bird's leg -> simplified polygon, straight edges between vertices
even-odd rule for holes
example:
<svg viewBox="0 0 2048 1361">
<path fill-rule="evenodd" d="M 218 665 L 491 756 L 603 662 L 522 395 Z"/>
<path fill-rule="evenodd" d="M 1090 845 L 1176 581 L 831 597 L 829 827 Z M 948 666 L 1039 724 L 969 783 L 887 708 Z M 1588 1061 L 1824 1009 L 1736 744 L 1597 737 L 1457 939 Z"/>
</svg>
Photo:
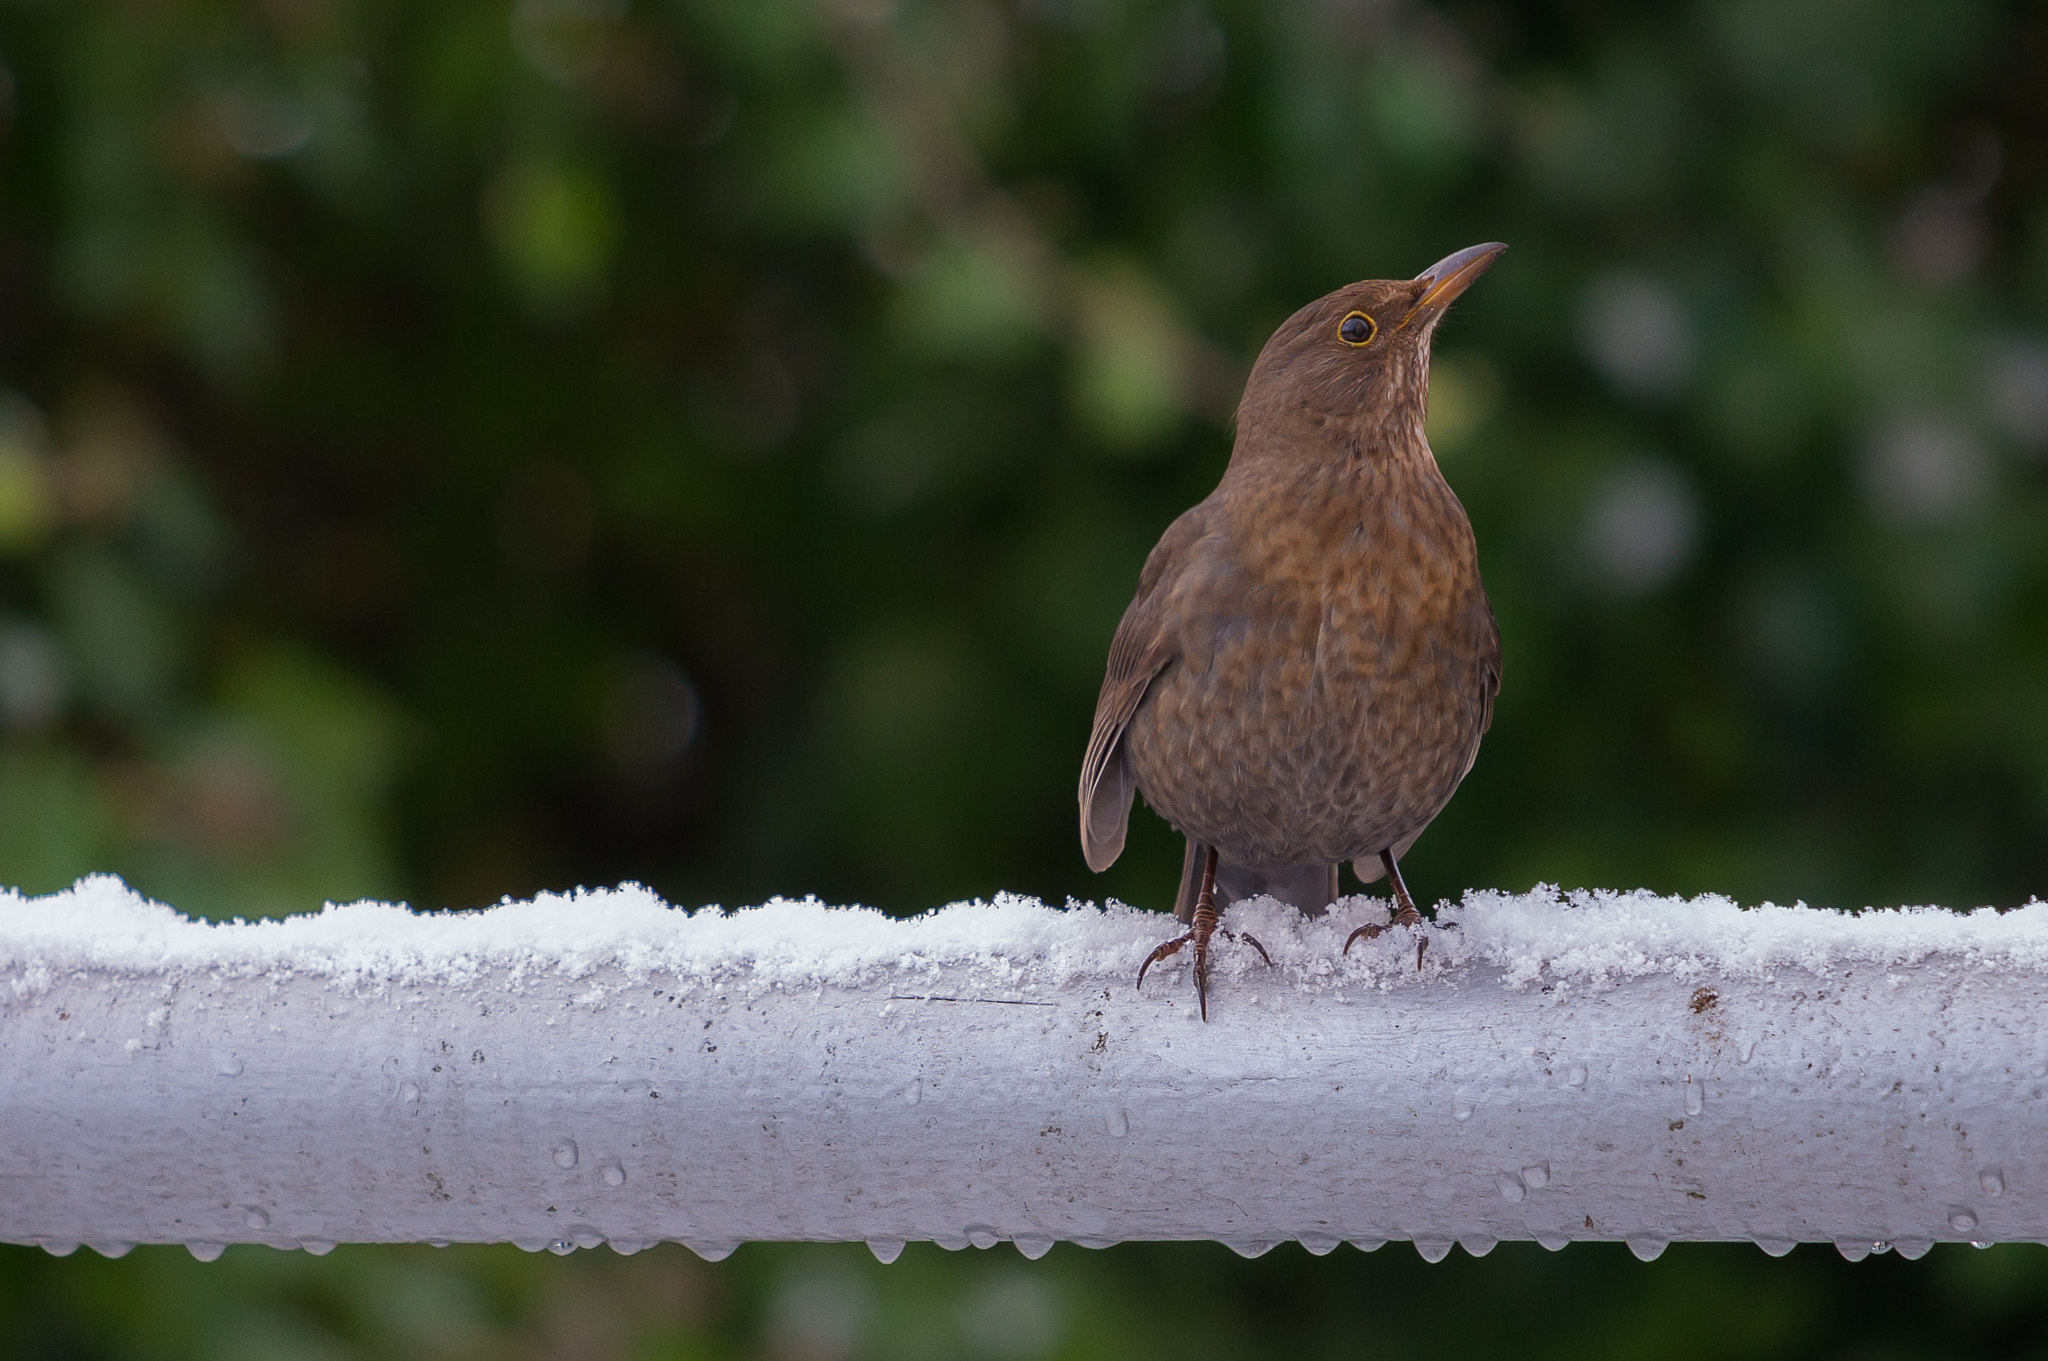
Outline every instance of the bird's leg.
<svg viewBox="0 0 2048 1361">
<path fill-rule="evenodd" d="M 1373 939 L 1392 926 L 1415 926 L 1421 924 L 1424 919 L 1416 907 L 1401 875 L 1391 848 L 1380 851 L 1380 858 L 1393 890 L 1398 909 L 1388 925 L 1368 924 L 1353 931 L 1346 941 L 1343 951 L 1346 956 L 1352 944 L 1361 937 Z M 1421 968 L 1422 956 L 1427 947 L 1427 937 L 1418 945 L 1417 968 Z"/>
<path fill-rule="evenodd" d="M 1206 983 L 1208 968 L 1208 950 L 1210 938 L 1216 927 L 1218 919 L 1214 901 L 1214 878 L 1217 862 L 1217 851 L 1212 845 L 1207 851 L 1192 922 L 1194 957 L 1193 972 L 1201 1018 L 1206 1023 Z"/>
<path fill-rule="evenodd" d="M 1423 921 L 1408 891 L 1391 849 L 1381 851 L 1381 857 L 1400 905 L 1400 910 L 1395 916 L 1393 924 L 1414 927 Z M 1424 935 L 1417 939 L 1416 968 L 1419 973 L 1423 967 L 1424 956 L 1429 944 L 1429 937 Z"/>
<path fill-rule="evenodd" d="M 1206 988 L 1209 941 L 1218 930 L 1219 915 L 1215 905 L 1214 893 L 1217 852 L 1213 846 L 1207 849 L 1190 931 L 1156 947 L 1140 967 L 1138 978 L 1139 987 L 1151 965 L 1177 953 L 1191 942 L 1194 948 L 1194 975 L 1202 1018 L 1206 1022 Z M 1263 945 L 1247 932 L 1243 938 L 1254 947 L 1269 966 L 1273 963 Z M 1238 937 L 1235 933 L 1223 931 L 1225 937 L 1234 940 Z"/>
<path fill-rule="evenodd" d="M 1422 918 L 1411 897 L 1391 849 L 1380 852 L 1380 858 L 1386 870 L 1400 908 L 1391 925 L 1414 926 L 1421 922 Z"/>
</svg>

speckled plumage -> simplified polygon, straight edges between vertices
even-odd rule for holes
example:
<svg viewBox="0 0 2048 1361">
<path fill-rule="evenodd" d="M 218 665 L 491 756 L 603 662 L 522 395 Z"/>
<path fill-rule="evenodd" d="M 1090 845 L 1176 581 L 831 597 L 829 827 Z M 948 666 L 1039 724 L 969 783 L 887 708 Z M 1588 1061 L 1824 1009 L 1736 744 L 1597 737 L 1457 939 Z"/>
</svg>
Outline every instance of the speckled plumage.
<svg viewBox="0 0 2048 1361">
<path fill-rule="evenodd" d="M 1189 918 L 1200 849 L 1217 849 L 1220 901 L 1268 890 L 1314 914 L 1336 894 L 1336 865 L 1351 859 L 1366 880 L 1379 876 L 1383 850 L 1398 858 L 1446 804 L 1471 765 L 1489 723 L 1500 674 L 1499 634 L 1481 581 L 1471 525 L 1431 454 L 1424 432 L 1430 339 L 1444 308 L 1502 249 L 1491 246 L 1460 253 L 1411 281 L 1361 281 L 1306 306 L 1275 331 L 1247 380 L 1231 462 L 1216 491 L 1173 523 L 1152 553 L 1113 642 L 1080 786 L 1082 841 L 1090 866 L 1102 870 L 1121 852 L 1133 788 L 1191 842 L 1178 911 Z M 1337 328 L 1354 311 L 1377 323 L 1371 344 L 1346 345 Z"/>
</svg>

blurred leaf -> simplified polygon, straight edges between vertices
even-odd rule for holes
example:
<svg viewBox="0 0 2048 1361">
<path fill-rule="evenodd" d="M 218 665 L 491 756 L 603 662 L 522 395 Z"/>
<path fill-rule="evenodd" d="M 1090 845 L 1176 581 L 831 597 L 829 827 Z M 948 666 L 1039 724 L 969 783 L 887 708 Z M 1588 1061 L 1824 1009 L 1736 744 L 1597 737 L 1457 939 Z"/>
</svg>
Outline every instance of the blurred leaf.
<svg viewBox="0 0 2048 1361">
<path fill-rule="evenodd" d="M 0 754 L 0 879 L 26 893 L 41 894 L 65 888 L 84 875 L 106 869 L 113 846 L 113 809 L 85 763 L 62 750 L 13 749 Z"/>
<path fill-rule="evenodd" d="M 1125 259 L 1100 261 L 1080 282 L 1079 335 L 1072 388 L 1078 416 L 1114 450 L 1137 450 L 1154 445 L 1175 427 L 1188 395 L 1191 344 L 1171 302 L 1140 265 Z"/>
<path fill-rule="evenodd" d="M 546 160 L 520 160 L 505 166 L 486 192 L 483 211 L 486 229 L 525 300 L 538 312 L 551 315 L 588 298 L 602 285 L 615 248 L 618 229 L 614 203 L 605 183 L 590 170 Z"/>
</svg>

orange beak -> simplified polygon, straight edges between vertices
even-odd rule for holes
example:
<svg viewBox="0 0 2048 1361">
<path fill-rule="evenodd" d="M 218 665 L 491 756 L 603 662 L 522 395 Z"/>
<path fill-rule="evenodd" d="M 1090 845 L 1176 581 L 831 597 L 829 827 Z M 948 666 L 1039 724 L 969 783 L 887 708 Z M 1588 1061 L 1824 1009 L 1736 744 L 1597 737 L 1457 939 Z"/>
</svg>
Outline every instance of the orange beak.
<svg viewBox="0 0 2048 1361">
<path fill-rule="evenodd" d="M 1469 247 L 1449 255 L 1416 276 L 1414 280 L 1430 285 L 1401 324 L 1425 309 L 1442 309 L 1463 293 L 1508 248 L 1504 243 L 1490 242 Z"/>
</svg>

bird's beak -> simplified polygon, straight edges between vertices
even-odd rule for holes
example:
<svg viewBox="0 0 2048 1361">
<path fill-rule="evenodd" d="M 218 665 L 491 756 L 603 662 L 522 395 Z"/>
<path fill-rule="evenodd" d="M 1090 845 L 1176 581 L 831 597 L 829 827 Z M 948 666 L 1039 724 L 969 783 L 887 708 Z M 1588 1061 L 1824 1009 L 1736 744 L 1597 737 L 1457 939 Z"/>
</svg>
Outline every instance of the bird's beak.
<svg viewBox="0 0 2048 1361">
<path fill-rule="evenodd" d="M 1508 248 L 1504 243 L 1491 242 L 1468 247 L 1442 259 L 1416 276 L 1415 281 L 1429 286 L 1401 324 L 1427 309 L 1441 310 L 1465 291 Z"/>
</svg>

